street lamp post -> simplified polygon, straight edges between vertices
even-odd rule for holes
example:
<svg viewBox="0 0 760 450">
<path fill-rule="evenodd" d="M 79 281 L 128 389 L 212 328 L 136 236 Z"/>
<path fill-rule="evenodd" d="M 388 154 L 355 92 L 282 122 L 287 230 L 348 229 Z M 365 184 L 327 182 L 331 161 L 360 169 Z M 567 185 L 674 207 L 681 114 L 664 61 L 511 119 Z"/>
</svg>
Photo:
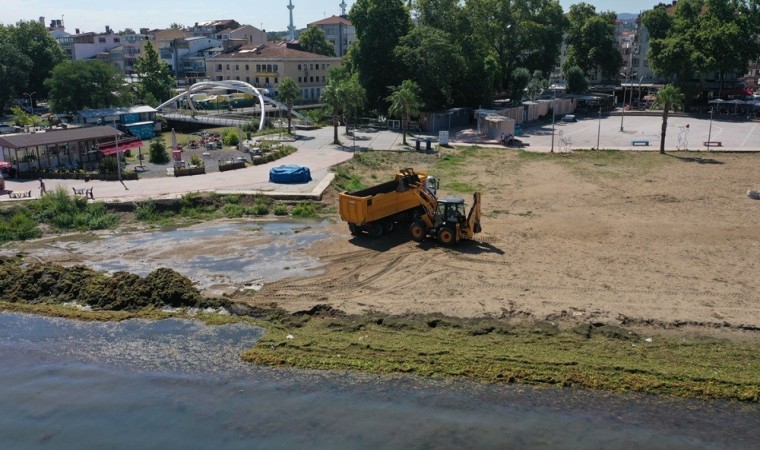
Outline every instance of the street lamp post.
<svg viewBox="0 0 760 450">
<path fill-rule="evenodd" d="M 626 89 L 624 85 L 623 88 L 623 97 L 622 95 L 623 105 L 621 115 L 620 133 L 624 131 L 624 117 L 626 102 L 625 104 L 626 93 Z M 621 74 L 623 73 L 619 74 L 622 75 L 626 77 L 626 84 L 628 84 L 628 74 Z"/>
<path fill-rule="evenodd" d="M 711 132 L 713 116 L 713 107 L 711 107 L 710 110 L 710 121 L 709 125 L 708 138 L 707 142 L 710 143 L 711 141 Z M 709 146 L 708 149 L 709 151 Z"/>
<path fill-rule="evenodd" d="M 34 92 L 30 93 L 23 93 L 23 95 L 29 98 L 29 103 L 30 111 L 33 115 L 34 111 L 33 100 L 33 97 L 36 93 L 37 92 Z"/>
<path fill-rule="evenodd" d="M 556 90 L 554 86 L 552 85 L 551 87 L 553 91 L 552 110 L 552 133 L 551 148 L 550 152 L 553 153 L 554 149 L 555 133 L 555 117 L 556 95 Z"/>
<path fill-rule="evenodd" d="M 598 130 L 597 144 L 596 149 L 599 150 L 600 148 L 600 141 L 601 121 L 601 114 L 602 110 L 601 106 L 599 107 Z"/>
</svg>

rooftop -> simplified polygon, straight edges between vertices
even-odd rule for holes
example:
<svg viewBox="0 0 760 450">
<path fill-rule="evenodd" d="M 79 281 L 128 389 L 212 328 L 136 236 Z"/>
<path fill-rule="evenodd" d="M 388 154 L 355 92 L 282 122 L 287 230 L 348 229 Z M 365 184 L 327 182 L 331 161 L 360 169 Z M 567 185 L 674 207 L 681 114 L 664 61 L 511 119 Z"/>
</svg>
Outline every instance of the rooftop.
<svg viewBox="0 0 760 450">
<path fill-rule="evenodd" d="M 50 145 L 68 142 L 97 139 L 112 138 L 116 135 L 123 135 L 124 133 L 115 129 L 110 126 L 97 126 L 95 127 L 83 127 L 37 133 L 33 133 L 10 135 L 0 137 L 0 146 L 15 149 Z"/>
</svg>

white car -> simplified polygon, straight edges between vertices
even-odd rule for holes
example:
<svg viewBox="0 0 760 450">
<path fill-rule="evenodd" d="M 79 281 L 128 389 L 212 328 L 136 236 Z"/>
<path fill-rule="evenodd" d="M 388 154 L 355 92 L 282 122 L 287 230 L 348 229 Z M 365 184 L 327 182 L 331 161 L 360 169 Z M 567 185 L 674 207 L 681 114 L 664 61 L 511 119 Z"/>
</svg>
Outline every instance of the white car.
<svg viewBox="0 0 760 450">
<path fill-rule="evenodd" d="M 577 121 L 576 116 L 571 114 L 566 114 L 562 119 L 563 122 L 575 122 Z"/>
</svg>

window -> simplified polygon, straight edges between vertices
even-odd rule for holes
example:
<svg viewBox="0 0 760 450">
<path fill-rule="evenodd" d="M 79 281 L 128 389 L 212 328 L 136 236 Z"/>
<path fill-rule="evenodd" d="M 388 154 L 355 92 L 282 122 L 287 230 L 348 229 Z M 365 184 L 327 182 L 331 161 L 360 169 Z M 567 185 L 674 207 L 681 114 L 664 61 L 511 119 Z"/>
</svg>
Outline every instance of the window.
<svg viewBox="0 0 760 450">
<path fill-rule="evenodd" d="M 248 71 L 249 70 L 249 66 L 247 63 L 245 66 L 245 70 Z"/>
<path fill-rule="evenodd" d="M 326 71 L 326 66 L 323 62 L 322 67 L 323 72 L 325 69 Z"/>
<path fill-rule="evenodd" d="M 114 37 L 113 40 L 114 43 L 120 43 L 120 38 L 118 37 Z"/>
<path fill-rule="evenodd" d="M 250 83 L 250 77 L 246 76 L 245 82 L 246 81 L 248 83 Z"/>
<path fill-rule="evenodd" d="M 221 71 L 222 69 L 222 64 L 217 64 L 216 71 Z"/>
<path fill-rule="evenodd" d="M 106 39 L 104 37 L 100 37 L 99 39 L 99 43 L 106 43 Z"/>
<path fill-rule="evenodd" d="M 217 76 L 216 79 L 218 81 L 222 81 L 223 79 L 223 77 L 221 76 Z"/>
<path fill-rule="evenodd" d="M 274 79 L 274 83 L 277 84 L 278 84 L 278 77 L 275 77 Z"/>
<path fill-rule="evenodd" d="M 323 83 L 326 82 L 326 77 L 324 76 L 322 76 L 322 81 Z"/>
<path fill-rule="evenodd" d="M 228 64 L 226 64 L 226 69 L 229 70 L 230 70 L 230 65 Z"/>
<path fill-rule="evenodd" d="M 261 71 L 261 66 L 262 65 L 258 64 L 256 66 L 256 71 L 259 72 Z"/>
<path fill-rule="evenodd" d="M 236 80 L 239 81 L 240 81 L 240 77 L 238 76 L 236 76 Z"/>
<path fill-rule="evenodd" d="M 256 85 L 258 85 L 260 81 L 259 82 L 259 77 L 256 77 L 255 80 Z"/>
<path fill-rule="evenodd" d="M 301 69 L 301 64 L 298 64 L 297 69 L 299 72 Z"/>
<path fill-rule="evenodd" d="M 269 77 L 266 77 L 265 80 L 265 84 L 267 84 L 268 86 L 269 82 Z"/>
<path fill-rule="evenodd" d="M 314 78 L 312 75 L 310 78 L 310 82 L 313 83 L 314 82 Z"/>
<path fill-rule="evenodd" d="M 239 64 L 236 64 L 235 66 L 235 70 L 238 71 L 239 71 Z"/>
<path fill-rule="evenodd" d="M 314 68 L 314 64 L 310 64 L 310 70 L 313 70 Z"/>
<path fill-rule="evenodd" d="M 278 72 L 278 66 L 276 65 L 273 66 L 273 71 L 276 72 Z"/>
</svg>

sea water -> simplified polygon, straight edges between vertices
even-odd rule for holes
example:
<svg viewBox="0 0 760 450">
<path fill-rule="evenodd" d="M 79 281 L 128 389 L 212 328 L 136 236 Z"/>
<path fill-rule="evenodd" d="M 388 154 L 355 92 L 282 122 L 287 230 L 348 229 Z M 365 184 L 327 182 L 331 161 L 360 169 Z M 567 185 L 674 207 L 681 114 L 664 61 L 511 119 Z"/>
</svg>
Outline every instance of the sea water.
<svg viewBox="0 0 760 450">
<path fill-rule="evenodd" d="M 117 323 L 89 323 L 19 314 L 0 314 L 0 449 L 123 449 L 380 448 L 465 448 L 586 449 L 595 448 L 700 449 L 756 448 L 760 439 L 760 409 L 755 405 L 726 402 L 679 401 L 636 395 L 623 396 L 568 389 L 526 387 L 335 372 L 302 371 L 257 367 L 240 361 L 240 352 L 255 345 L 263 330 L 243 325 L 209 326 L 186 320 L 133 320 Z"/>
</svg>

